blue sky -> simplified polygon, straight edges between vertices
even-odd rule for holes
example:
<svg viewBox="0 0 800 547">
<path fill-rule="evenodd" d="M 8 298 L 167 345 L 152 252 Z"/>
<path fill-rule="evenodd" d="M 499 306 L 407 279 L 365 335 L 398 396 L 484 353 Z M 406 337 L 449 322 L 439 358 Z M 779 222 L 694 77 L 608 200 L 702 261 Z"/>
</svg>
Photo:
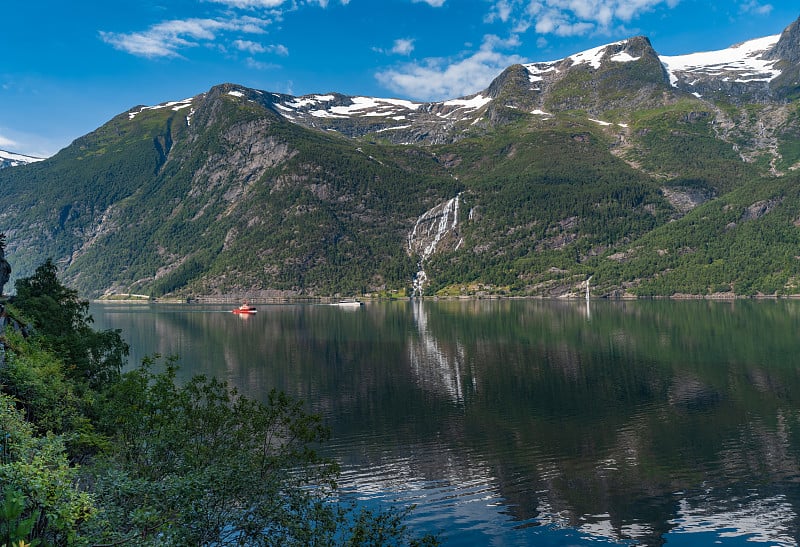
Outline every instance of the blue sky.
<svg viewBox="0 0 800 547">
<path fill-rule="evenodd" d="M 192 97 L 222 82 L 297 95 L 335 91 L 347 94 L 426 100 L 453 98 L 482 90 L 502 70 L 513 63 L 554 60 L 605 43 L 641 34 L 648 36 L 659 53 L 670 55 L 722 48 L 747 39 L 776 34 L 800 16 L 797 0 L 733 0 L 712 2 L 693 0 L 132 0 L 117 2 L 86 0 L 3 0 L 0 36 L 0 149 L 40 156 L 50 155 L 131 107 Z"/>
</svg>

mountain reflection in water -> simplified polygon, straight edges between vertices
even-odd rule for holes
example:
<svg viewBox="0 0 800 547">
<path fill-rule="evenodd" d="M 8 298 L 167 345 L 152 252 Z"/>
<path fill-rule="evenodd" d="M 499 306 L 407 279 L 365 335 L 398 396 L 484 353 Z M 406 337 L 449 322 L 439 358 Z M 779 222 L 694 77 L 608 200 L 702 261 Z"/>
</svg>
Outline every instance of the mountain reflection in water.
<svg viewBox="0 0 800 547">
<path fill-rule="evenodd" d="M 274 386 L 306 401 L 330 423 L 334 438 L 323 450 L 342 461 L 342 491 L 366 504 L 417 504 L 410 524 L 422 530 L 441 531 L 446 544 L 544 545 L 614 543 L 695 545 L 757 543 L 794 546 L 800 536 L 800 434 L 800 301 L 677 302 L 568 302 L 503 300 L 367 304 L 355 312 L 314 305 L 261 306 L 258 315 L 243 321 L 217 306 L 95 305 L 91 310 L 100 328 L 120 328 L 136 353 L 132 363 L 149 353 L 180 353 L 185 375 L 201 373 L 227 379 L 248 395 L 259 397 Z"/>
</svg>

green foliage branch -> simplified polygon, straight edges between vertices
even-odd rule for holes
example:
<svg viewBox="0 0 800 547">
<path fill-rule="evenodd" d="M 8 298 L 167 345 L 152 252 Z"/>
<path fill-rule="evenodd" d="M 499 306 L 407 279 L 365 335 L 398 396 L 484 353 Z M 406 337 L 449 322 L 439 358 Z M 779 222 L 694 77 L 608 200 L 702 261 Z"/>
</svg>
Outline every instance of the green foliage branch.
<svg viewBox="0 0 800 547">
<path fill-rule="evenodd" d="M 64 286 L 58 278 L 56 265 L 48 258 L 30 277 L 19 279 L 15 284 L 17 294 L 14 303 L 15 307 L 30 320 L 45 348 L 61 358 L 67 366 L 66 373 L 72 379 L 96 389 L 111 383 L 118 378 L 129 349 L 118 330 L 95 331 L 90 327 L 93 320 L 88 311 L 90 303 L 79 298 L 77 291 Z"/>
</svg>

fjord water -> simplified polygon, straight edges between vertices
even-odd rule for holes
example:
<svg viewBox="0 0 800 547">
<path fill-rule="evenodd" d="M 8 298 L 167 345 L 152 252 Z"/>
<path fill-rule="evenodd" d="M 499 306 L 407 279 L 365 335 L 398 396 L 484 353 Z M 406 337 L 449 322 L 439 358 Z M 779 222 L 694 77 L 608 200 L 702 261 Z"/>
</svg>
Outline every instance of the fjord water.
<svg viewBox="0 0 800 547">
<path fill-rule="evenodd" d="M 261 398 L 274 386 L 304 400 L 332 427 L 332 440 L 323 449 L 342 463 L 341 485 L 346 496 L 370 506 L 417 504 L 409 523 L 416 530 L 440 532 L 445 545 L 588 545 L 622 543 L 646 545 L 795 545 L 800 537 L 800 301 L 671 302 L 667 301 L 581 302 L 475 300 L 471 301 L 374 303 L 352 310 L 325 305 L 263 305 L 256 316 L 237 317 L 226 306 L 94 304 L 91 310 L 98 328 L 120 328 L 132 347 L 132 364 L 147 354 L 180 355 L 183 375 L 204 374 L 226 379 L 247 395 Z"/>
</svg>

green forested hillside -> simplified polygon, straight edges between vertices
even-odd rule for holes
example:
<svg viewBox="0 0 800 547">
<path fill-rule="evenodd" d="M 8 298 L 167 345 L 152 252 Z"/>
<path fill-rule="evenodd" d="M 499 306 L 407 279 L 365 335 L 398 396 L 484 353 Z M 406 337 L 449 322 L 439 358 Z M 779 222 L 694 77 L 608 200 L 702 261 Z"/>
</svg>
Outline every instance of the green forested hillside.
<svg viewBox="0 0 800 547">
<path fill-rule="evenodd" d="M 30 274 L 38 256 L 51 256 L 71 284 L 87 296 L 120 293 L 186 297 L 198 296 L 265 297 L 409 293 L 419 268 L 424 269 L 423 293 L 444 295 L 481 293 L 558 296 L 579 294 L 590 275 L 595 296 L 797 294 L 800 205 L 797 170 L 800 158 L 798 105 L 790 102 L 712 102 L 672 87 L 648 41 L 638 38 L 612 47 L 640 56 L 628 63 L 608 63 L 595 71 L 587 65 L 562 66 L 557 80 L 532 87 L 526 67 L 509 67 L 472 107 L 435 103 L 382 114 L 380 110 L 350 117 L 311 106 L 301 112 L 298 105 L 316 103 L 225 84 L 182 103 L 131 109 L 44 162 L 0 171 L 0 229 L 9 235 L 8 258 L 17 277 Z M 457 196 L 457 217 L 449 219 L 438 208 Z M 334 95 L 335 105 L 348 105 L 349 97 Z"/>
<path fill-rule="evenodd" d="M 641 296 L 670 295 L 681 293 L 700 295 L 719 293 L 742 295 L 786 295 L 800 293 L 800 177 L 795 174 L 782 179 L 756 179 L 694 210 L 681 219 L 658 228 L 627 246 L 622 259 L 598 261 L 595 281 L 606 289 L 623 284 L 631 284 L 634 293 Z"/>
<path fill-rule="evenodd" d="M 608 153 L 608 139 L 588 123 L 553 122 L 542 128 L 521 124 L 506 128 L 494 138 L 469 141 L 447 149 L 452 154 L 463 153 L 462 162 L 456 170 L 466 189 L 464 201 L 473 211 L 473 221 L 466 220 L 463 229 L 465 246 L 474 252 L 454 252 L 437 256 L 431 266 L 435 287 L 470 282 L 503 286 L 512 291 L 532 291 L 535 285 L 553 279 L 564 279 L 588 271 L 584 263 L 592 256 L 603 253 L 622 241 L 641 235 L 666 221 L 671 211 L 654 181 Z"/>
<path fill-rule="evenodd" d="M 207 99 L 194 117 L 208 116 L 202 132 L 193 132 L 182 116 L 166 109 L 145 111 L 126 123 L 127 132 L 115 127 L 122 116 L 48 161 L 39 169 L 14 171 L 1 184 L 4 201 L 14 203 L 14 223 L 5 225 L 10 240 L 21 242 L 10 248 L 17 274 L 22 276 L 32 264 L 25 254 L 28 246 L 50 255 L 65 267 L 68 278 L 86 294 L 97 295 L 109 289 L 154 295 L 229 292 L 269 289 L 305 293 L 361 292 L 383 286 L 404 287 L 411 278 L 414 263 L 403 248 L 408 225 L 428 207 L 457 191 L 460 185 L 443 171 L 428 151 L 396 146 L 355 145 L 341 136 L 314 131 L 290 123 L 259 106 L 243 105 L 221 94 Z M 263 147 L 270 160 L 238 152 L 244 146 Z"/>
<path fill-rule="evenodd" d="M 2 202 L 3 226 L 9 237 L 9 246 L 14 259 L 14 271 L 22 275 L 31 273 L 37 262 L 37 256 L 49 256 L 62 262 L 80 248 L 85 241 L 93 236 L 93 229 L 111 206 L 125 199 L 153 179 L 164 159 L 162 144 L 169 134 L 168 120 L 160 118 L 143 118 L 140 124 L 128 124 L 125 115 L 115 118 L 94 132 L 79 139 L 55 156 L 43 162 L 28 165 L 21 169 L 4 169 L 0 181 L 0 198 Z"/>
</svg>

